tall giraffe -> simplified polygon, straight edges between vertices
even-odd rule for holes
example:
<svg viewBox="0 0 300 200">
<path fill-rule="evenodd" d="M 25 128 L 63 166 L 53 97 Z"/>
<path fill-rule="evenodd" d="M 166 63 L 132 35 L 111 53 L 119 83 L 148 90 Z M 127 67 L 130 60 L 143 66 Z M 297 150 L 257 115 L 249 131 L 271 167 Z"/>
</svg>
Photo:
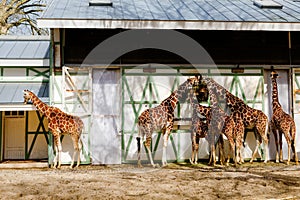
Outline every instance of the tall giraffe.
<svg viewBox="0 0 300 200">
<path fill-rule="evenodd" d="M 294 152 L 294 156 L 296 164 L 298 164 L 298 156 L 297 156 L 295 139 L 296 133 L 296 128 L 294 120 L 290 115 L 283 111 L 281 104 L 279 103 L 278 96 L 278 90 L 277 83 L 276 78 L 277 80 L 278 75 L 276 71 L 272 71 L 270 77 L 271 75 L 272 85 L 272 107 L 273 113 L 272 117 L 271 122 L 272 131 L 274 135 L 276 147 L 276 162 L 283 161 L 282 148 L 282 135 L 283 133 L 285 137 L 288 145 L 288 158 L 287 163 L 288 165 L 290 161 L 290 157 L 291 145 L 292 147 L 292 151 Z"/>
<path fill-rule="evenodd" d="M 80 152 L 82 148 L 82 142 L 80 137 L 83 130 L 84 125 L 81 119 L 77 116 L 73 116 L 65 113 L 58 108 L 49 106 L 43 102 L 32 92 L 28 90 L 24 90 L 24 105 L 30 100 L 33 104 L 48 120 L 48 127 L 52 134 L 54 138 L 54 145 L 56 154 L 54 160 L 54 168 L 60 168 L 61 164 L 61 157 L 62 147 L 60 137 L 63 134 L 67 134 L 71 136 L 73 142 L 74 150 L 75 150 L 73 154 L 72 161 L 70 167 L 71 168 L 73 167 L 75 160 L 76 152 L 77 154 L 77 163 L 76 167 L 78 167 L 80 163 Z"/>
<path fill-rule="evenodd" d="M 147 150 L 149 154 L 149 158 L 152 165 L 154 167 L 156 166 L 153 161 L 152 154 L 150 148 L 152 137 L 152 133 L 155 131 L 162 131 L 163 139 L 162 165 L 164 166 L 167 165 L 166 151 L 168 140 L 169 135 L 170 135 L 173 128 L 174 120 L 174 112 L 176 105 L 180 102 L 184 102 L 187 98 L 191 90 L 194 90 L 194 85 L 199 85 L 200 80 L 198 76 L 194 78 L 190 78 L 178 87 L 176 91 L 172 92 L 170 96 L 161 102 L 161 104 L 153 108 L 148 109 L 141 113 L 141 114 L 138 118 L 138 128 L 139 130 L 137 138 L 138 154 L 138 165 L 140 168 L 141 164 L 140 156 L 141 150 L 141 137 L 143 138 L 146 134 L 146 138 L 145 145 Z"/>
<path fill-rule="evenodd" d="M 265 164 L 268 160 L 269 153 L 268 146 L 268 118 L 262 111 L 252 108 L 246 104 L 239 98 L 230 93 L 230 92 L 216 82 L 211 78 L 203 77 L 204 82 L 206 82 L 209 91 L 215 92 L 218 97 L 225 100 L 227 105 L 230 109 L 232 113 L 238 113 L 240 118 L 244 124 L 244 128 L 250 128 L 248 129 L 254 128 L 256 137 L 256 147 L 252 155 L 250 162 L 253 162 L 258 150 L 259 145 L 261 144 L 263 139 L 264 144 Z"/>
</svg>

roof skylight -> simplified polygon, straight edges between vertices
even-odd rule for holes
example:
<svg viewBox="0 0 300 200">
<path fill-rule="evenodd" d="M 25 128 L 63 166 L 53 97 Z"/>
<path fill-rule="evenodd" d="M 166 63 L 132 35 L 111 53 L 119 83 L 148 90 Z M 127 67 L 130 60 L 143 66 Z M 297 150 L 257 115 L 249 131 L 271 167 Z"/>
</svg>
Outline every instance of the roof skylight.
<svg viewBox="0 0 300 200">
<path fill-rule="evenodd" d="M 111 0 L 89 0 L 89 6 L 112 6 L 113 4 Z"/>
<path fill-rule="evenodd" d="M 283 7 L 284 6 L 274 1 L 270 0 L 254 0 L 253 3 L 256 6 L 260 8 L 278 9 L 282 9 Z"/>
</svg>

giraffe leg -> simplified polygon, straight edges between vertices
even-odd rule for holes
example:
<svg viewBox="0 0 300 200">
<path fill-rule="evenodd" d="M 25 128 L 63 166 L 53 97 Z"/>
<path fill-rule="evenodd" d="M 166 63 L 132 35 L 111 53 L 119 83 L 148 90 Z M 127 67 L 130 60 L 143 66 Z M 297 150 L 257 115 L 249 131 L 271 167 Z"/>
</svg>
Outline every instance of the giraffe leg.
<svg viewBox="0 0 300 200">
<path fill-rule="evenodd" d="M 198 161 L 198 157 L 199 143 L 199 137 L 196 137 L 195 150 L 194 156 L 195 154 L 194 164 L 199 164 L 197 163 Z"/>
<path fill-rule="evenodd" d="M 193 164 L 197 164 L 198 158 L 199 143 L 199 139 L 201 139 L 196 135 L 195 134 L 192 138 L 192 155 L 190 159 L 190 163 Z"/>
<path fill-rule="evenodd" d="M 78 152 L 78 140 L 76 138 L 72 137 L 73 144 L 74 150 L 72 158 L 72 162 L 71 162 L 70 167 L 72 170 L 75 161 L 75 157 L 77 152 Z"/>
<path fill-rule="evenodd" d="M 236 141 L 236 163 L 241 164 L 243 163 L 243 158 L 241 152 L 242 145 L 243 141 L 242 142 L 242 137 L 240 138 Z"/>
<path fill-rule="evenodd" d="M 291 140 L 289 136 L 289 134 L 286 130 L 284 133 L 286 140 L 286 141 L 288 145 L 288 156 L 287 165 L 289 165 L 291 156 Z"/>
<path fill-rule="evenodd" d="M 80 138 L 76 138 L 72 137 L 74 149 L 74 151 L 71 164 L 70 163 L 70 168 L 72 169 L 75 161 L 75 157 L 77 153 L 77 160 L 76 169 L 80 164 L 80 154 L 82 147 L 82 142 Z"/>
<path fill-rule="evenodd" d="M 82 141 L 79 137 L 78 149 L 77 162 L 76 168 L 79 167 L 80 163 L 80 153 L 82 149 L 83 144 L 82 146 Z"/>
<path fill-rule="evenodd" d="M 258 148 L 261 143 L 257 138 L 256 142 L 256 146 L 254 151 L 252 155 L 252 157 L 250 161 L 250 163 L 252 163 L 258 151 Z"/>
<path fill-rule="evenodd" d="M 209 137 L 210 151 L 210 157 L 208 165 L 210 165 L 214 166 L 216 161 L 215 160 L 215 137 L 214 133 L 211 133 Z"/>
<path fill-rule="evenodd" d="M 295 139 L 292 139 L 292 147 L 294 155 L 294 159 L 296 163 L 297 166 L 298 164 L 298 156 L 296 150 L 296 148 Z"/>
<path fill-rule="evenodd" d="M 196 160 L 194 158 L 195 154 L 194 156 L 195 152 L 193 146 L 192 149 L 192 154 L 190 159 L 189 159 L 191 164 L 194 164 L 194 160 Z"/>
<path fill-rule="evenodd" d="M 267 163 L 269 159 L 269 152 L 268 141 L 269 141 L 268 137 L 269 121 L 268 123 L 267 119 L 264 127 L 263 125 L 261 129 L 259 129 L 260 137 L 262 141 L 259 142 L 263 142 L 264 146 L 264 153 L 265 157 L 264 159 L 264 163 Z"/>
<path fill-rule="evenodd" d="M 274 140 L 275 138 L 276 152 L 276 163 L 279 163 L 279 141 L 278 134 L 277 130 L 273 130 Z"/>
<path fill-rule="evenodd" d="M 279 162 L 283 162 L 283 158 L 282 143 L 282 134 L 279 130 L 278 138 L 279 136 Z"/>
<path fill-rule="evenodd" d="M 236 166 L 236 161 L 235 148 L 235 144 L 232 138 L 229 139 L 229 140 L 231 151 L 233 156 L 233 160 L 235 163 Z M 228 153 L 227 167 L 229 164 L 230 160 L 230 156 Z"/>
<path fill-rule="evenodd" d="M 224 147 L 224 142 L 223 137 L 224 136 L 220 135 L 218 140 L 219 150 L 219 160 L 221 165 L 224 165 L 224 157 L 225 153 L 224 150 L 225 152 Z"/>
<path fill-rule="evenodd" d="M 291 143 L 288 143 L 288 156 L 287 165 L 289 165 L 291 153 Z"/>
<path fill-rule="evenodd" d="M 193 133 L 193 129 L 191 134 L 192 146 L 192 154 L 190 159 L 190 163 L 193 164 L 194 164 L 195 160 L 195 155 L 196 141 L 196 136 L 194 132 Z"/>
<path fill-rule="evenodd" d="M 60 137 L 58 137 L 58 164 L 57 168 L 60 168 L 61 166 L 61 159 L 62 145 L 60 139 Z"/>
<path fill-rule="evenodd" d="M 263 137 L 264 149 L 265 158 L 264 163 L 267 163 L 269 159 L 269 154 L 268 139 L 266 135 L 264 139 Z"/>
<path fill-rule="evenodd" d="M 54 166 L 52 167 L 56 168 L 60 168 L 61 166 L 61 155 L 62 147 L 60 139 L 60 135 L 56 135 L 54 136 L 55 148 L 55 152 L 56 154 L 54 158 Z"/>
<path fill-rule="evenodd" d="M 54 158 L 54 166 L 52 167 L 56 168 L 60 168 L 61 164 L 61 154 L 62 148 L 60 139 L 60 135 L 59 134 L 55 134 L 54 136 L 53 134 L 54 139 L 55 153 L 56 154 Z"/>
<path fill-rule="evenodd" d="M 166 166 L 167 164 L 166 149 L 167 149 L 168 137 L 169 136 L 167 130 L 163 136 L 163 145 L 162 160 L 162 166 Z"/>
<path fill-rule="evenodd" d="M 236 141 L 232 149 L 233 151 L 234 162 L 234 166 L 238 166 L 236 165 L 240 163 L 239 156 L 239 146 L 237 142 L 238 141 Z"/>
<path fill-rule="evenodd" d="M 294 139 L 293 141 L 294 155 L 294 157 L 296 165 L 298 165 L 298 157 L 295 144 Z"/>
<path fill-rule="evenodd" d="M 58 155 L 58 148 L 56 143 L 54 144 L 55 156 L 53 162 L 53 168 L 56 168 L 57 167 Z"/>
<path fill-rule="evenodd" d="M 291 140 L 291 144 L 294 156 L 293 155 L 293 159 L 295 162 L 297 166 L 298 164 L 298 157 L 296 149 L 296 145 L 295 141 L 296 129 L 295 124 L 294 122 L 291 126 L 290 130 Z"/>
<path fill-rule="evenodd" d="M 215 146 L 213 143 L 212 148 L 212 166 L 215 166 L 216 162 L 216 157 Z"/>
<path fill-rule="evenodd" d="M 151 141 L 151 137 L 150 137 L 146 138 L 146 140 L 145 145 L 148 152 L 149 157 L 151 165 L 154 167 L 156 167 L 156 166 L 153 161 L 152 154 L 150 147 Z"/>
<path fill-rule="evenodd" d="M 137 162 L 138 167 L 142 167 L 141 160 L 141 138 L 139 137 L 135 138 L 137 139 L 137 143 L 138 153 L 138 164 Z"/>
</svg>

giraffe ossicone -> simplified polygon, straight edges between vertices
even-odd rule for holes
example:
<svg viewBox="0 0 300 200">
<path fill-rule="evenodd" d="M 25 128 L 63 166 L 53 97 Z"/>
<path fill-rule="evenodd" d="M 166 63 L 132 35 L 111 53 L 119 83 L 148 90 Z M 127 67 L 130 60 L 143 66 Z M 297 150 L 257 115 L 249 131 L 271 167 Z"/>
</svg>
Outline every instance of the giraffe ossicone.
<svg viewBox="0 0 300 200">
<path fill-rule="evenodd" d="M 24 104 L 27 104 L 30 100 L 36 108 L 47 118 L 48 122 L 48 127 L 52 134 L 54 138 L 54 146 L 56 155 L 55 155 L 53 168 L 59 168 L 61 165 L 61 157 L 62 147 L 60 139 L 60 136 L 64 134 L 71 136 L 73 142 L 74 152 L 72 157 L 72 161 L 69 168 L 72 168 L 75 162 L 75 157 L 77 153 L 77 163 L 76 167 L 80 166 L 80 154 L 82 147 L 81 134 L 83 130 L 84 125 L 82 120 L 78 116 L 74 116 L 66 113 L 60 110 L 59 108 L 48 105 L 42 101 L 32 92 L 28 90 L 24 90 Z"/>
</svg>

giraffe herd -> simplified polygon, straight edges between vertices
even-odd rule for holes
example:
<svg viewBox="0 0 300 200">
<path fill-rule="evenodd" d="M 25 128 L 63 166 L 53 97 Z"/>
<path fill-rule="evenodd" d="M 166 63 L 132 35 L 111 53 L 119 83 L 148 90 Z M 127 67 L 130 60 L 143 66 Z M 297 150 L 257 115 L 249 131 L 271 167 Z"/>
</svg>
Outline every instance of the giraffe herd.
<svg viewBox="0 0 300 200">
<path fill-rule="evenodd" d="M 141 167 L 141 154 L 142 140 L 146 137 L 144 142 L 150 162 L 153 167 L 160 166 L 154 163 L 150 146 L 152 139 L 152 135 L 154 131 L 161 131 L 163 138 L 162 166 L 167 166 L 167 149 L 168 139 L 173 129 L 174 123 L 174 112 L 178 103 L 189 101 L 192 109 L 192 123 L 191 128 L 192 154 L 190 162 L 196 165 L 198 160 L 199 138 L 208 138 L 210 153 L 209 165 L 216 165 L 216 158 L 215 147 L 218 142 L 220 150 L 220 162 L 223 164 L 225 154 L 224 151 L 224 135 L 228 140 L 235 165 L 243 163 L 244 161 L 241 150 L 243 146 L 245 129 L 249 128 L 254 130 L 256 141 L 256 146 L 251 158 L 250 162 L 252 162 L 256 156 L 260 144 L 264 143 L 264 162 L 268 162 L 268 153 L 269 129 L 274 133 L 276 148 L 276 162 L 283 162 L 282 149 L 282 133 L 285 137 L 288 145 L 288 157 L 287 164 L 289 164 L 291 157 L 291 149 L 294 154 L 293 160 L 298 164 L 298 159 L 295 140 L 296 130 L 295 122 L 292 117 L 283 111 L 278 99 L 278 92 L 276 79 L 278 75 L 274 70 L 271 72 L 272 88 L 272 107 L 273 113 L 270 123 L 268 117 L 260 110 L 249 107 L 244 101 L 230 93 L 230 92 L 211 78 L 199 76 L 189 78 L 156 107 L 147 109 L 141 113 L 137 120 L 138 132 L 137 140 L 138 154 L 138 166 Z M 83 121 L 77 116 L 70 115 L 62 111 L 58 108 L 47 105 L 43 102 L 32 92 L 28 90 L 24 90 L 24 103 L 31 101 L 36 108 L 48 119 L 48 126 L 54 138 L 54 146 L 56 154 L 54 160 L 54 167 L 60 167 L 62 147 L 60 139 L 61 135 L 66 134 L 70 135 L 73 141 L 74 151 L 70 167 L 72 168 L 75 162 L 75 157 L 77 153 L 77 168 L 80 163 L 80 154 L 82 147 L 81 134 L 83 130 Z M 207 101 L 209 97 L 210 102 L 210 106 L 200 105 L 199 100 Z M 226 165 L 229 164 L 230 156 L 228 153 Z M 221 106 L 222 103 L 226 105 Z"/>
<path fill-rule="evenodd" d="M 278 94 L 276 80 L 277 74 L 273 69 L 271 76 L 273 85 L 272 90 L 272 104 L 273 112 L 272 119 L 269 123 L 268 117 L 260 110 L 252 108 L 241 99 L 232 94 L 226 89 L 211 78 L 199 76 L 194 83 L 207 86 L 201 88 L 202 91 L 206 89 L 210 100 L 210 106 L 208 107 L 200 104 L 197 99 L 202 98 L 205 93 L 200 91 L 200 87 L 186 87 L 180 89 L 187 89 L 187 91 L 180 93 L 188 93 L 189 97 L 181 100 L 189 100 L 193 109 L 192 116 L 191 134 L 192 148 L 192 156 L 190 160 L 191 164 L 197 164 L 198 159 L 199 139 L 207 136 L 210 149 L 210 154 L 209 165 L 216 165 L 215 145 L 218 141 L 220 149 L 220 160 L 223 165 L 224 148 L 223 147 L 223 135 L 227 138 L 229 142 L 235 166 L 244 162 L 241 150 L 244 142 L 244 134 L 246 129 L 253 129 L 256 140 L 256 146 L 250 161 L 252 163 L 258 152 L 259 147 L 263 142 L 265 159 L 264 160 L 265 164 L 269 159 L 269 133 L 271 130 L 274 134 L 276 145 L 276 162 L 283 162 L 282 155 L 282 133 L 285 137 L 288 144 L 288 158 L 287 165 L 290 161 L 290 149 L 294 154 L 294 160 L 298 165 L 298 158 L 296 150 L 295 133 L 295 123 L 292 117 L 283 111 L 278 100 Z M 137 138 L 138 142 L 138 164 L 140 167 L 141 136 L 146 135 L 146 140 L 145 145 L 150 156 L 149 157 L 151 164 L 155 167 L 150 149 L 152 131 L 156 131 L 153 127 L 160 127 L 156 130 L 161 130 L 164 138 L 162 165 L 164 166 L 167 164 L 165 150 L 168 137 L 173 127 L 174 117 L 174 107 L 178 102 L 174 103 L 170 109 L 168 105 L 164 104 L 165 99 L 162 104 L 154 108 L 148 109 L 141 114 L 138 119 L 139 135 Z M 228 165 L 230 157 L 228 153 L 226 165 Z M 225 103 L 225 109 L 220 106 L 221 102 Z M 171 124 L 167 130 L 168 124 Z"/>
</svg>

